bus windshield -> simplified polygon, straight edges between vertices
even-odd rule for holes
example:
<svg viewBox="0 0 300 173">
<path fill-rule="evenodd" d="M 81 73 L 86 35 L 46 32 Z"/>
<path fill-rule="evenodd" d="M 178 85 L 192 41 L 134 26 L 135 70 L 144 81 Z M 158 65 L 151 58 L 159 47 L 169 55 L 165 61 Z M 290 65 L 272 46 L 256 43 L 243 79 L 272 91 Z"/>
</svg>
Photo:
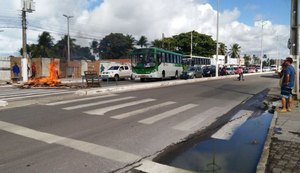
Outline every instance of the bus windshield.
<svg viewBox="0 0 300 173">
<path fill-rule="evenodd" d="M 132 55 L 132 66 L 135 67 L 154 67 L 155 65 L 155 61 L 154 54 L 152 53 L 149 53 L 145 54 L 136 54 Z"/>
</svg>

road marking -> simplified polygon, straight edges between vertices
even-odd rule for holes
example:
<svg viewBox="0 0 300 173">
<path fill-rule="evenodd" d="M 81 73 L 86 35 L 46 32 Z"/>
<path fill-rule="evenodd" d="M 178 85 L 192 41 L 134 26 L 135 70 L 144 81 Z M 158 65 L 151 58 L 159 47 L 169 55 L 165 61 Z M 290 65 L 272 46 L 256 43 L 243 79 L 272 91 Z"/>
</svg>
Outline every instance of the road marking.
<svg viewBox="0 0 300 173">
<path fill-rule="evenodd" d="M 118 115 L 114 116 L 111 116 L 111 118 L 118 119 L 122 119 L 132 116 L 146 112 L 160 108 L 168 105 L 174 104 L 177 102 L 173 102 L 169 101 L 170 102 L 167 102 L 159 104 L 144 108 L 133 111 Z"/>
<path fill-rule="evenodd" d="M 144 160 L 140 166 L 136 167 L 135 168 L 135 169 L 143 172 L 152 173 L 192 173 L 192 171 L 190 171 L 178 168 L 173 167 L 166 165 L 165 165 L 158 163 L 152 161 Z"/>
<path fill-rule="evenodd" d="M 56 102 L 45 104 L 48 106 L 60 105 L 65 104 L 77 102 L 91 100 L 102 98 L 112 97 L 114 96 L 118 96 L 115 94 L 112 94 L 108 95 L 104 95 L 100 96 L 92 97 L 77 99 L 68 100 Z"/>
<path fill-rule="evenodd" d="M 74 106 L 62 108 L 65 110 L 72 110 L 82 108 L 93 106 L 104 104 L 109 103 L 120 101 L 131 99 L 136 98 L 134 97 L 122 97 L 124 98 L 120 98 L 108 100 L 101 101 L 92 103 L 84 104 Z"/>
<path fill-rule="evenodd" d="M 114 161 L 130 164 L 142 159 L 140 156 L 130 153 L 115 149 L 87 142 L 73 139 L 55 135 L 48 133 L 42 132 L 18 125 L 1 121 L 0 122 L 0 129 L 4 131 L 25 137 L 44 142 L 50 144 L 57 144 L 83 152 Z M 188 173 L 188 171 L 157 163 L 147 160 L 143 160 L 141 164 L 137 169 L 142 170 L 146 172 L 154 172 L 175 173 Z"/>
<path fill-rule="evenodd" d="M 189 105 L 185 105 L 169 111 L 156 115 L 152 117 L 147 118 L 137 122 L 140 122 L 138 123 L 148 124 L 152 124 L 158 121 L 172 116 L 185 111 L 192 108 L 198 106 L 195 104 L 187 104 Z"/>
<path fill-rule="evenodd" d="M 57 92 L 53 93 L 55 92 L 47 94 L 44 94 L 40 95 L 42 94 L 34 95 L 26 96 L 22 96 L 10 98 L 4 98 L 3 100 L 9 101 L 10 100 L 16 100 L 22 98 L 28 98 L 37 97 L 41 97 L 51 95 L 58 95 L 62 94 L 75 93 L 75 91 L 66 91 L 62 92 Z"/>
<path fill-rule="evenodd" d="M 174 129 L 184 131 L 190 131 L 197 127 L 198 127 L 208 118 L 215 117 L 224 111 L 224 108 L 218 107 L 213 107 L 201 113 L 186 120 L 172 127 Z"/>
<path fill-rule="evenodd" d="M 144 100 L 140 100 L 138 101 L 132 102 L 116 105 L 103 108 L 93 110 L 84 112 L 84 113 L 92 115 L 103 115 L 108 112 L 113 110 L 122 108 L 126 107 L 140 104 L 148 102 L 155 101 L 155 99 L 142 99 Z"/>
<path fill-rule="evenodd" d="M 52 92 L 52 90 L 48 91 L 47 89 L 47 91 L 43 90 L 25 90 L 27 89 L 20 91 L 21 90 L 12 89 L 10 90 L 3 91 L 5 92 L 5 94 L 1 93 L 0 95 L 0 99 L 1 98 L 5 96 L 18 96 L 22 94 L 23 95 L 27 95 L 25 94 L 29 95 L 33 93 L 39 94 L 40 93 L 47 93 Z"/>
<path fill-rule="evenodd" d="M 20 93 L 16 93 L 13 91 L 10 91 L 14 93 L 8 94 L 7 94 L 0 96 L 0 100 L 2 98 L 8 98 L 18 96 L 22 95 L 20 96 L 26 96 L 37 95 L 44 94 L 55 93 L 59 93 L 55 91 L 51 92 L 47 91 L 39 92 L 30 92 Z M 59 91 L 62 92 L 71 92 L 69 91 Z M 72 92 L 74 92 L 73 90 Z"/>
<path fill-rule="evenodd" d="M 246 122 L 249 117 L 253 114 L 253 111 L 241 110 L 233 117 L 232 117 L 230 121 L 215 133 L 211 136 L 212 138 L 224 140 L 230 140 L 237 128 L 241 126 L 242 124 Z"/>
</svg>

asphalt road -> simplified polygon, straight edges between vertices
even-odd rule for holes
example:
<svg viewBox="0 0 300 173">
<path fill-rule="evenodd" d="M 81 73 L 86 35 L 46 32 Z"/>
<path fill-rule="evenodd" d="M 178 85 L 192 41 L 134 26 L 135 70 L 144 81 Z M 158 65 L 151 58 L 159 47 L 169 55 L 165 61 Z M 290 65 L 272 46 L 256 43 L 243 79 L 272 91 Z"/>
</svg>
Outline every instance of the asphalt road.
<svg viewBox="0 0 300 173">
<path fill-rule="evenodd" d="M 234 107 L 264 90 L 278 85 L 278 79 L 272 78 L 273 74 L 266 74 L 262 76 L 246 76 L 244 81 L 238 81 L 232 78 L 228 79 L 208 81 L 184 85 L 121 93 L 104 96 L 89 96 L 81 97 L 77 96 L 62 98 L 62 102 L 44 99 L 35 104 L 16 108 L 0 110 L 0 172 L 28 173 L 35 172 L 61 172 L 65 173 L 84 172 L 121 172 L 134 163 L 140 163 L 140 170 L 146 171 L 155 167 L 161 170 L 179 170 L 150 161 L 152 157 L 159 153 L 169 146 L 184 140 L 188 136 L 207 127 L 228 112 Z M 68 102 L 65 100 L 73 100 Z"/>
</svg>

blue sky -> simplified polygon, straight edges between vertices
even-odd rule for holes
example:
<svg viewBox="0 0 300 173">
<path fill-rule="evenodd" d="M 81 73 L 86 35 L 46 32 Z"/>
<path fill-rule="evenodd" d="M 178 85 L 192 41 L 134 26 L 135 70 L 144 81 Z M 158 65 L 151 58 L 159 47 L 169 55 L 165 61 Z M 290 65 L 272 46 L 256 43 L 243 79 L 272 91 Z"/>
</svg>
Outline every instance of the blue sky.
<svg viewBox="0 0 300 173">
<path fill-rule="evenodd" d="M 219 9 L 220 7 L 220 11 L 228 10 L 232 10 L 237 7 L 240 12 L 240 16 L 239 21 L 244 23 L 248 25 L 253 25 L 254 21 L 256 18 L 261 16 L 264 20 L 268 20 L 272 21 L 273 24 L 285 25 L 289 25 L 290 23 L 290 0 L 219 0 L 220 4 Z M 216 10 L 217 8 L 217 0 L 209 0 L 209 2 Z"/>
</svg>

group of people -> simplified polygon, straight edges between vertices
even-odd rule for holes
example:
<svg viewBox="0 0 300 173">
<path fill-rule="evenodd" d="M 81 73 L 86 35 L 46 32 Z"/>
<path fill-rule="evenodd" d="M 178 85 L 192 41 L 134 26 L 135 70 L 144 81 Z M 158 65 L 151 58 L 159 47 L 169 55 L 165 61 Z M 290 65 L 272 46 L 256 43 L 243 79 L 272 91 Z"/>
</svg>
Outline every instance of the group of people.
<svg viewBox="0 0 300 173">
<path fill-rule="evenodd" d="M 18 80 L 19 79 L 20 69 L 17 63 L 15 62 L 14 66 L 13 66 L 12 70 L 14 74 L 14 78 Z M 32 79 L 36 77 L 36 67 L 34 62 L 32 62 L 31 66 L 31 70 L 29 66 L 27 67 L 28 73 L 29 74 L 30 69 L 31 71 L 31 79 Z"/>
<path fill-rule="evenodd" d="M 280 79 L 281 93 L 281 102 L 282 108 L 278 111 L 282 113 L 288 112 L 291 112 L 292 110 L 293 101 L 292 96 L 292 92 L 295 82 L 295 70 L 293 66 L 292 67 L 293 59 L 289 57 L 287 57 L 283 63 L 281 72 L 279 73 L 281 80 Z"/>
</svg>

